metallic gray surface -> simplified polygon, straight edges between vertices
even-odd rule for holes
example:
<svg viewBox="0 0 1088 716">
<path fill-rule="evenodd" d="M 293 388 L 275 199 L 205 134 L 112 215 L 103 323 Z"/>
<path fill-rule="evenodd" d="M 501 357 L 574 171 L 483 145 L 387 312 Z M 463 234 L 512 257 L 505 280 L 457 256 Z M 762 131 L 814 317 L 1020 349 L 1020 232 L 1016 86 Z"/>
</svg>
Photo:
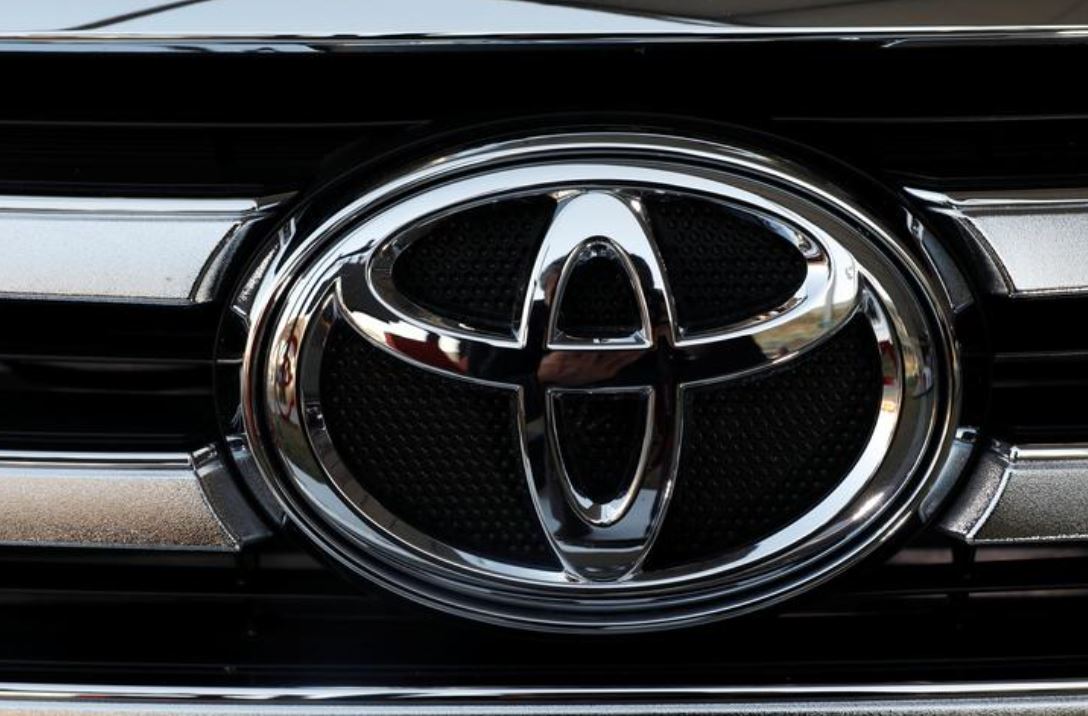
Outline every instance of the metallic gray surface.
<svg viewBox="0 0 1088 716">
<path fill-rule="evenodd" d="M 225 469 L 212 447 L 190 455 L 182 453 L 27 453 L 5 452 L 0 455 L 0 544 L 10 545 L 234 551 L 247 541 L 265 534 L 265 529 L 245 504 L 235 485 L 224 482 Z"/>
<path fill-rule="evenodd" d="M 918 259 L 864 213 L 792 164 L 737 148 L 667 136 L 601 133 L 532 137 L 479 148 L 424 163 L 364 195 L 344 197 L 345 208 L 333 216 L 307 216 L 303 207 L 296 221 L 287 222 L 259 272 L 261 280 L 246 283 L 235 309 L 249 335 L 245 353 L 220 358 L 234 366 L 240 357 L 244 427 L 231 445 L 244 445 L 242 465 L 267 477 L 281 506 L 304 531 L 348 567 L 400 593 L 467 616 L 537 628 L 578 630 L 660 628 L 753 609 L 824 579 L 881 542 L 913 515 L 952 447 L 958 396 L 958 369 L 942 308 L 951 303 Z M 859 282 L 867 287 L 857 304 L 874 323 L 886 371 L 902 375 L 902 392 L 888 379 L 878 429 L 859 461 L 832 494 L 782 532 L 699 567 L 634 575 L 618 584 L 573 581 L 564 572 L 493 563 L 420 534 L 363 493 L 321 437 L 321 412 L 314 360 L 332 323 L 347 318 L 361 334 L 393 351 L 383 331 L 401 342 L 426 342 L 431 318 L 424 321 L 379 292 L 370 259 L 380 248 L 437 211 L 515 193 L 586 187 L 654 187 L 666 191 L 692 191 L 774 217 L 823 247 L 845 246 L 840 268 L 857 261 Z M 764 350 L 761 359 L 745 366 L 710 361 L 706 366 L 727 374 L 790 358 L 811 345 L 826 314 L 799 322 L 810 302 L 804 300 L 788 310 L 725 330 L 727 337 L 745 337 Z M 481 334 L 463 326 L 436 334 L 448 371 L 462 371 L 465 379 L 496 381 L 461 348 L 466 339 L 494 351 L 523 351 L 520 338 Z M 711 349 L 718 336 L 712 334 L 671 337 L 676 350 Z M 659 598 L 648 615 L 646 595 L 650 589 L 683 597 L 672 602 L 676 613 L 665 615 Z M 922 295 L 903 281 L 902 270 L 916 276 Z M 683 592 L 700 587 L 698 599 Z M 852 279 L 831 282 L 846 287 Z"/>
<path fill-rule="evenodd" d="M 168 199 L 4 196 L 0 198 L 0 290 L 0 298 L 182 304 L 210 302 L 233 252 L 252 226 L 266 216 L 280 199 Z"/>
<path fill-rule="evenodd" d="M 701 0 L 603 0 L 532 2 L 527 0 L 373 0 L 363 3 L 323 0 L 300 3 L 287 0 L 190 0 L 186 1 L 122 0 L 82 3 L 65 0 L 45 0 L 0 8 L 0 41 L 13 45 L 29 42 L 88 43 L 163 51 L 230 50 L 341 46 L 380 43 L 415 45 L 426 43 L 517 40 L 584 41 L 592 39 L 718 38 L 827 36 L 849 38 L 867 35 L 893 37 L 921 35 L 947 39 L 982 34 L 989 36 L 1039 34 L 1069 39 L 1083 35 L 1088 27 L 1088 6 L 1081 0 L 1041 0 L 1029 3 L 1018 0 L 944 0 L 828 2 L 817 0 L 720 0 L 712 3 Z"/>
<path fill-rule="evenodd" d="M 971 544 L 1011 544 L 1031 542 L 1079 541 L 1088 539 L 1088 445 L 1011 446 L 995 443 L 981 458 L 963 493 L 941 518 L 941 527 Z"/>
<path fill-rule="evenodd" d="M 805 685 L 668 688 L 554 688 L 550 689 L 465 687 L 400 688 L 394 687 L 234 688 L 0 684 L 0 715 L 130 714 L 200 713 L 205 714 L 361 714 L 399 716 L 410 714 L 469 716 L 475 714 L 534 714 L 562 716 L 591 713 L 637 716 L 657 714 L 756 714 L 858 716 L 862 714 L 907 716 L 1032 714 L 1041 716 L 1083 714 L 1088 707 L 1088 682 L 1060 681 L 1032 682 L 920 683 L 853 685 Z"/>
<path fill-rule="evenodd" d="M 928 204 L 933 211 L 950 217 L 975 244 L 976 256 L 986 275 L 989 290 L 996 294 L 1016 296 L 1045 295 L 1072 295 L 1088 292 L 1088 253 L 1083 249 L 1088 235 L 1088 190 L 1026 190 L 1018 192 L 964 192 L 945 194 L 908 188 L 911 194 Z"/>
</svg>

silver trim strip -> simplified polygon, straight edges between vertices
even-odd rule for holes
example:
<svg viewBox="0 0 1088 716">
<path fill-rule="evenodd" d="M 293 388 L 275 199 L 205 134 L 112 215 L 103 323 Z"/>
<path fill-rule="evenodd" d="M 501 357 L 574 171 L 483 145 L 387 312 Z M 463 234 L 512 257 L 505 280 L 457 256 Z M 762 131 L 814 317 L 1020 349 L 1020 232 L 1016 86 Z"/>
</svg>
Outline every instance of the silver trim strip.
<svg viewBox="0 0 1088 716">
<path fill-rule="evenodd" d="M 69 0 L 40 0 L 34 4 L 0 9 L 0 45 L 4 50 L 29 51 L 220 52 L 280 51 L 297 52 L 392 47 L 461 46 L 533 43 L 561 44 L 675 42 L 711 40 L 873 39 L 886 42 L 945 42 L 1051 40 L 1078 40 L 1088 34 L 1088 12 L 1064 2 L 987 4 L 972 0 L 944 0 L 938 8 L 913 3 L 860 0 L 844 3 L 784 0 L 771 3 L 748 0 L 567 0 L 543 2 L 497 2 L 493 0 L 373 0 L 364 4 L 330 0 L 295 3 L 254 0 L 183 0 L 165 3 L 151 0 L 114 0 L 110 3 L 74 3 Z"/>
<path fill-rule="evenodd" d="M 0 196 L 0 293 L 0 298 L 23 298 L 41 300 L 113 301 L 136 303 L 192 304 L 211 301 L 232 255 L 248 231 L 269 213 L 285 196 L 262 199 L 170 199 Z"/>
<path fill-rule="evenodd" d="M 486 28 L 445 31 L 436 27 L 418 27 L 406 32 L 379 28 L 321 32 L 299 30 L 240 32 L 84 31 L 0 32 L 0 51 L 50 50 L 190 53 L 195 52 L 322 52 L 332 49 L 340 51 L 401 48 L 474 47 L 501 45 L 561 45 L 698 42 L 703 41 L 781 41 L 819 39 L 847 41 L 868 40 L 883 42 L 965 43 L 970 42 L 1081 41 L 1088 36 L 1088 25 L 986 25 L 802 26 L 760 26 L 678 20 L 637 24 L 629 19 L 627 23 L 579 26 L 575 24 L 551 29 L 534 28 L 527 22 Z"/>
<path fill-rule="evenodd" d="M 0 452 L 0 545 L 236 551 L 241 545 L 266 533 L 265 527 L 246 505 L 214 448 L 208 447 L 192 453 L 64 453 Z"/>
<path fill-rule="evenodd" d="M 593 712 L 616 714 L 655 714 L 668 713 L 883 714 L 1082 714 L 1088 705 L 1088 680 L 1054 680 L 1046 681 L 744 686 L 653 688 L 500 688 L 478 687 L 301 687 L 271 688 L 107 686 L 13 683 L 0 684 L 0 715 L 19 714 L 124 713 L 280 713 L 303 714 L 354 713 L 385 714 L 488 714 L 525 713 L 560 714 Z"/>
<path fill-rule="evenodd" d="M 976 255 L 985 271 L 988 287 L 993 294 L 1015 296 L 1050 295 L 1070 295 L 1088 292 L 1088 252 L 1083 251 L 1088 236 L 1088 189 L 1046 189 L 1009 192 L 959 192 L 946 194 L 907 187 L 907 192 L 928 205 L 931 211 L 949 217 L 973 243 Z"/>
<path fill-rule="evenodd" d="M 982 456 L 963 493 L 941 519 L 941 528 L 971 544 L 1011 544 L 1031 542 L 1059 542 L 1088 540 L 1088 445 L 1043 445 L 1011 446 L 996 442 Z"/>
<path fill-rule="evenodd" d="M 214 30 L 173 31 L 160 29 L 0 32 L 0 42 L 57 42 L 121 44 L 126 43 L 216 45 L 304 45 L 318 47 L 346 47 L 385 44 L 403 45 L 498 42 L 579 42 L 601 40 L 659 41 L 726 38 L 805 38 L 976 37 L 1082 38 L 1088 36 L 1088 24 L 1020 25 L 949 25 L 933 24 L 857 25 L 799 25 L 763 26 L 667 18 L 649 18 L 612 14 L 610 23 L 532 27 L 530 19 L 473 28 L 460 28 L 444 31 L 436 26 L 388 27 L 377 25 L 337 31 L 331 27 L 307 31 L 296 28 L 272 28 L 252 31 Z"/>
<path fill-rule="evenodd" d="M 536 33 L 531 31 L 457 35 L 438 32 L 401 35 L 389 34 L 330 36 L 298 35 L 189 35 L 62 33 L 0 33 L 0 53 L 191 54 L 325 54 L 331 52 L 353 52 L 511 47 L 605 47 L 635 45 L 670 45 L 696 43 L 755 42 L 800 42 L 819 40 L 853 43 L 868 41 L 889 47 L 928 46 L 969 46 L 979 43 L 990 45 L 1030 43 L 1083 43 L 1088 36 L 1088 26 L 1048 27 L 859 27 L 800 28 L 716 27 L 693 24 L 658 33 L 640 32 L 593 32 Z"/>
</svg>

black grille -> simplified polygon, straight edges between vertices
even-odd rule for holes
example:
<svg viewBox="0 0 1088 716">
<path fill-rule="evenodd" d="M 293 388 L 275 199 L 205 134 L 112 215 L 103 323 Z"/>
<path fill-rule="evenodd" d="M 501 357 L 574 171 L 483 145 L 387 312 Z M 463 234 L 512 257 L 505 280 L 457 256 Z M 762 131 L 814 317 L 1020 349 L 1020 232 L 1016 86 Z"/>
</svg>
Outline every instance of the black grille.
<svg viewBox="0 0 1088 716">
<path fill-rule="evenodd" d="M 640 316 L 638 304 L 629 277 L 616 260 L 602 256 L 589 259 L 577 265 L 572 271 L 562 298 L 557 323 L 559 329 L 572 336 L 591 338 L 603 338 L 627 335 L 640 328 Z"/>
<path fill-rule="evenodd" d="M 327 428 L 335 447 L 351 472 L 378 501 L 412 526 L 455 547 L 472 550 L 482 555 L 534 564 L 552 564 L 552 558 L 532 506 L 521 461 L 519 441 L 514 415 L 516 398 L 511 391 L 475 385 L 423 371 L 391 357 L 372 346 L 346 326 L 338 326 L 330 335 L 320 377 Z"/>
<path fill-rule="evenodd" d="M 806 263 L 798 250 L 750 215 L 716 202 L 690 197 L 653 197 L 646 202 L 655 240 L 664 260 L 680 323 L 691 331 L 708 330 L 740 321 L 780 305 L 790 298 L 802 284 L 806 274 Z"/>
<path fill-rule="evenodd" d="M 127 84 L 100 81 L 130 71 L 134 54 L 71 45 L 56 53 L 26 42 L 10 43 L 0 62 L 7 82 L 0 146 L 0 183 L 5 192 L 101 196 L 247 196 L 308 189 L 371 156 L 416 142 L 423 127 L 446 127 L 469 114 L 489 122 L 546 114 L 600 112 L 626 126 L 651 113 L 650 128 L 687 133 L 686 125 L 663 126 L 662 108 L 687 117 L 711 139 L 742 142 L 726 123 L 751 136 L 777 136 L 810 149 L 811 169 L 847 179 L 825 156 L 857 170 L 851 189 L 906 185 L 954 189 L 1083 186 L 1088 179 L 1088 117 L 1083 93 L 1056 90 L 1065 77 L 1052 68 L 1081 66 L 1088 52 L 1084 42 L 904 41 L 890 52 L 886 35 L 845 42 L 833 39 L 767 43 L 670 43 L 437 45 L 420 48 L 374 46 L 366 52 L 193 52 L 145 43 L 139 66 L 158 79 L 135 94 Z M 660 634 L 549 637 L 443 617 L 366 583 L 350 585 L 282 539 L 247 546 L 242 555 L 12 548 L 1 549 L 0 667 L 5 681 L 252 685 L 333 684 L 644 686 L 1081 678 L 1088 670 L 1088 651 L 1077 625 L 1088 603 L 1088 553 L 1082 545 L 969 548 L 931 529 L 884 564 L 868 564 L 779 612 Z M 222 298 L 210 307 L 145 307 L 4 301 L 2 434 L 5 449 L 171 450 L 196 448 L 216 438 L 211 379 L 215 330 L 225 309 Z M 1088 441 L 1088 331 L 1080 330 L 1088 298 L 985 299 L 980 290 L 977 310 L 992 326 L 993 350 L 965 356 L 965 383 L 977 385 L 987 412 L 971 416 L 988 436 L 1019 442 Z M 730 101 L 677 80 L 694 67 L 748 67 L 729 76 Z M 925 92 L 903 92 L 912 80 L 969 63 L 983 68 L 966 94 L 959 83 L 931 83 Z M 960 251 L 955 231 L 937 232 L 976 287 L 982 285 L 981 265 Z M 883 79 L 865 86 L 824 81 L 860 67 Z M 474 82 L 501 63 L 518 67 L 518 82 Z M 170 376 L 150 387 L 127 368 L 138 362 Z M 365 78 L 368 102 L 328 102 Z M 685 291 L 677 261 L 668 261 L 674 289 Z M 176 90 L 196 81 L 201 91 L 179 102 Z M 888 226 L 901 226 L 902 212 L 881 210 Z M 463 136 L 475 144 L 493 131 L 485 126 Z M 1007 77 L 1027 72 L 1040 81 L 1009 83 Z M 883 193 L 870 191 L 867 206 L 877 211 Z M 238 258 L 240 267 L 261 242 L 253 241 Z M 94 368 L 72 372 L 72 359 Z"/>
<path fill-rule="evenodd" d="M 647 402 L 644 396 L 632 393 L 607 395 L 572 393 L 558 396 L 555 402 L 556 427 L 563 462 L 571 481 L 578 490 L 600 504 L 620 495 L 628 485 L 638 464 L 645 427 Z"/>
<path fill-rule="evenodd" d="M 548 196 L 504 201 L 467 210 L 435 222 L 405 249 L 394 265 L 393 278 L 398 290 L 415 303 L 441 316 L 476 327 L 504 331 L 510 329 L 522 301 L 535 248 L 544 235 L 555 204 Z"/>
<path fill-rule="evenodd" d="M 789 523 L 822 498 L 844 477 L 865 446 L 878 413 L 882 382 L 880 364 L 871 327 L 863 317 L 857 317 L 825 345 L 777 370 L 727 384 L 690 390 L 686 397 L 685 433 L 675 494 L 650 562 L 659 567 L 711 557 L 729 548 L 748 543 Z"/>
</svg>

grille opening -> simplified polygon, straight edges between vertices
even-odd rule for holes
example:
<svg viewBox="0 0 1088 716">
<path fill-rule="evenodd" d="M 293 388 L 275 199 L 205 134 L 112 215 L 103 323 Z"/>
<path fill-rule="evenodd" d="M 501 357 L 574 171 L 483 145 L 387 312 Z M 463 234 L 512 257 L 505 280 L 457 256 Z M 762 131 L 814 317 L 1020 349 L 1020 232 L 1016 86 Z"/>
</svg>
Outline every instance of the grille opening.
<svg viewBox="0 0 1088 716">
<path fill-rule="evenodd" d="M 536 247 L 543 237 L 554 208 L 554 201 L 545 196 L 501 201 L 467 210 L 435 221 L 406 247 L 393 266 L 393 280 L 399 292 L 418 305 L 438 315 L 463 324 L 502 333 L 509 333 L 521 306 Z"/>
<path fill-rule="evenodd" d="M 5 576 L 0 595 L 5 605 L 5 639 L 0 642 L 0 667 L 8 680 L 80 683 L 219 684 L 281 685 L 285 683 L 462 685 L 621 686 L 783 683 L 800 679 L 812 683 L 860 683 L 919 679 L 946 680 L 1077 677 L 1088 665 L 1088 653 L 1074 624 L 1088 595 L 1088 548 L 1076 545 L 970 549 L 929 531 L 886 559 L 868 564 L 816 592 L 770 612 L 679 631 L 638 635 L 550 635 L 490 627 L 416 606 L 375 586 L 353 586 L 284 537 L 254 547 L 247 556 L 86 552 L 82 550 L 3 550 L 0 560 Z M 745 644 L 744 649 L 721 649 L 723 643 Z"/>
<path fill-rule="evenodd" d="M 455 547 L 531 565 L 554 566 L 554 558 L 535 514 L 523 468 L 516 419 L 516 397 L 512 391 L 467 383 L 424 371 L 392 357 L 368 343 L 348 326 L 338 325 L 329 336 L 320 377 L 326 425 L 332 441 L 349 470 L 379 502 L 412 526 Z"/>
<path fill-rule="evenodd" d="M 645 431 L 648 405 L 647 396 L 640 394 L 601 394 L 567 393 L 556 396 L 553 401 L 558 439 L 563 464 L 576 490 L 598 503 L 605 503 L 618 497 L 626 491 L 638 466 Z"/>
<path fill-rule="evenodd" d="M 582 260 L 573 268 L 562 296 L 556 326 L 561 331 L 570 336 L 584 338 L 609 338 L 629 335 L 642 327 L 638 303 L 629 276 L 613 257 L 601 255 Z"/>
<path fill-rule="evenodd" d="M 707 331 L 741 321 L 782 305 L 801 287 L 806 275 L 806 261 L 797 249 L 750 214 L 720 203 L 693 197 L 650 197 L 645 201 L 656 244 L 663 257 L 680 324 L 690 331 Z"/>
</svg>

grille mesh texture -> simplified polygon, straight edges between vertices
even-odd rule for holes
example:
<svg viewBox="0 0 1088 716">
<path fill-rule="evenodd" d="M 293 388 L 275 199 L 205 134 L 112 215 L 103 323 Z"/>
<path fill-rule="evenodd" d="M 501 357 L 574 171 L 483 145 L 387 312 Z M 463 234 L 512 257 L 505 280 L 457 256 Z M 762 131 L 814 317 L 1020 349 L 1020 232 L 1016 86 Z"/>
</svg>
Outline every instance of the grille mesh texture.
<svg viewBox="0 0 1088 716">
<path fill-rule="evenodd" d="M 352 475 L 385 507 L 413 527 L 448 544 L 486 556 L 536 565 L 553 566 L 553 558 L 532 505 L 521 460 L 513 391 L 472 384 L 428 372 L 396 359 L 370 344 L 342 324 L 334 329 L 328 340 L 320 378 L 326 424 L 331 440 Z"/>
<path fill-rule="evenodd" d="M 651 197 L 645 201 L 656 243 L 664 261 L 680 324 L 690 331 L 704 331 L 739 322 L 783 304 L 797 291 L 805 279 L 807 266 L 799 251 L 752 216 L 716 202 L 690 197 Z"/>
<path fill-rule="evenodd" d="M 674 497 L 648 565 L 656 568 L 709 558 L 772 533 L 797 518 L 823 498 L 846 476 L 867 443 L 880 408 L 883 375 L 872 329 L 864 317 L 856 317 L 827 343 L 779 368 L 747 379 L 686 390 L 685 434 Z"/>
<path fill-rule="evenodd" d="M 562 297 L 556 327 L 573 337 L 604 338 L 627 335 L 640 329 L 640 315 L 637 300 L 630 280 L 626 273 L 616 261 L 605 257 L 595 257 L 581 263 L 573 269 Z"/>
<path fill-rule="evenodd" d="M 407 247 L 394 263 L 393 272 L 394 285 L 406 298 L 440 316 L 482 329 L 504 332 L 510 328 L 521 306 L 535 251 L 546 231 L 555 206 L 554 201 L 547 197 L 508 200 L 478 207 L 437 220 Z"/>
</svg>

